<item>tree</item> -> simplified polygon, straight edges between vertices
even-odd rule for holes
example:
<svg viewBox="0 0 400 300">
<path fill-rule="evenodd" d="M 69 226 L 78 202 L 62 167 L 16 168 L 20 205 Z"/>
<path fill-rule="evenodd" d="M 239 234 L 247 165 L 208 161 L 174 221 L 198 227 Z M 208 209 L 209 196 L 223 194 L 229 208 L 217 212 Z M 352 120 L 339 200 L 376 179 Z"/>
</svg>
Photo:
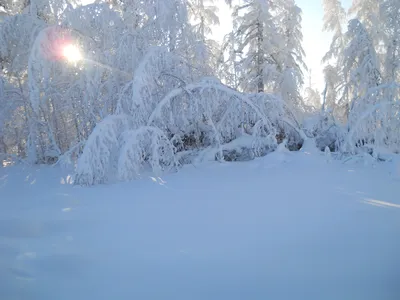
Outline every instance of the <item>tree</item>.
<svg viewBox="0 0 400 300">
<path fill-rule="evenodd" d="M 339 63 L 342 67 L 342 72 L 347 82 L 344 87 L 345 90 L 352 93 L 353 99 L 366 94 L 369 89 L 380 85 L 381 81 L 381 77 L 377 55 L 371 38 L 363 24 L 357 19 L 353 19 L 349 21 L 348 30 L 346 34 L 348 42 L 340 58 Z"/>
<path fill-rule="evenodd" d="M 216 68 L 219 49 L 218 43 L 214 40 L 209 38 L 212 33 L 212 27 L 219 25 L 218 9 L 214 0 L 192 0 L 188 2 L 188 8 L 190 19 L 194 22 L 193 27 L 193 31 L 196 37 L 197 49 L 196 48 L 197 58 L 199 58 L 209 66 L 211 67 L 208 71 L 209 74 L 214 73 Z"/>
<path fill-rule="evenodd" d="M 324 18 L 323 30 L 333 34 L 332 41 L 328 51 L 323 58 L 323 62 L 328 64 L 324 69 L 325 88 L 324 95 L 324 104 L 323 106 L 324 110 L 330 109 L 338 118 L 342 117 L 338 114 L 337 105 L 344 107 L 348 105 L 346 95 L 340 95 L 339 87 L 344 83 L 343 78 L 340 73 L 340 66 L 337 61 L 338 57 L 342 53 L 345 46 L 345 36 L 342 27 L 346 21 L 346 13 L 339 0 L 323 0 Z"/>
<path fill-rule="evenodd" d="M 276 88 L 275 92 L 279 92 L 282 96 L 283 100 L 290 105 L 296 110 L 300 110 L 302 106 L 302 99 L 300 93 L 301 88 L 304 83 L 304 79 L 303 70 L 307 70 L 307 66 L 304 62 L 305 53 L 302 46 L 302 42 L 303 38 L 301 25 L 302 19 L 301 15 L 302 13 L 301 9 L 296 5 L 294 0 L 282 0 L 274 3 L 275 18 L 276 26 L 279 30 L 279 34 L 283 37 L 283 48 L 279 49 L 277 56 L 278 66 L 278 71 L 280 74 L 280 83 Z"/>
<path fill-rule="evenodd" d="M 7 145 L 8 153 L 25 156 L 28 136 L 29 121 L 31 110 L 29 99 L 29 91 L 27 71 L 27 67 L 30 53 L 28 49 L 31 49 L 36 37 L 45 26 L 44 22 L 28 15 L 20 15 L 8 16 L 0 25 L 0 60 L 2 67 L 0 74 L 3 83 L 3 96 L 1 109 L 5 112 L 4 117 L 0 122 L 2 122 L 0 134 Z"/>
<path fill-rule="evenodd" d="M 207 35 L 212 34 L 212 26 L 219 25 L 219 18 L 217 14 L 218 8 L 214 4 L 215 0 L 192 0 L 188 2 L 189 10 L 189 14 L 195 23 L 194 26 L 194 30 L 197 36 L 205 43 L 207 39 Z M 206 4 L 209 3 L 209 5 Z"/>
<path fill-rule="evenodd" d="M 349 14 L 354 18 L 358 19 L 362 23 L 366 30 L 368 32 L 373 43 L 377 47 L 379 47 L 379 44 L 382 40 L 382 33 L 383 33 L 381 25 L 382 23 L 379 16 L 380 6 L 381 0 L 353 0 L 351 6 L 349 10 Z"/>
<path fill-rule="evenodd" d="M 274 88 L 278 80 L 279 74 L 277 68 L 277 56 L 279 49 L 283 48 L 284 42 L 279 35 L 271 12 L 271 8 L 268 2 L 260 0 L 247 0 L 242 4 L 237 4 L 233 6 L 234 37 L 235 43 L 235 52 L 239 54 L 240 59 L 238 63 L 240 66 L 241 71 L 239 75 L 241 83 L 241 89 L 250 92 L 263 92 Z"/>
<path fill-rule="evenodd" d="M 323 25 L 323 30 L 328 32 L 332 32 L 333 35 L 329 50 L 322 60 L 326 62 L 333 58 L 336 58 L 341 51 L 343 50 L 344 46 L 344 34 L 342 28 L 346 21 L 346 13 L 339 0 L 324 0 L 323 3 L 324 12 Z"/>
<path fill-rule="evenodd" d="M 373 42 L 363 24 L 358 19 L 354 19 L 349 22 L 347 37 L 349 42 L 344 51 L 340 62 L 343 67 L 342 71 L 347 82 L 344 88 L 346 92 L 351 93 L 352 99 L 348 114 L 348 135 L 346 139 L 345 148 L 343 151 L 348 151 L 352 153 L 356 153 L 360 151 L 367 151 L 378 157 L 382 148 L 393 147 L 392 141 L 396 141 L 394 133 L 398 133 L 395 126 L 398 126 L 398 119 L 396 116 L 399 108 L 397 103 L 392 100 L 398 99 L 398 85 L 389 83 L 383 83 L 381 74 L 379 70 L 379 65 Z"/>
<path fill-rule="evenodd" d="M 324 109 L 333 108 L 334 118 L 346 123 L 347 135 L 340 151 L 354 153 L 366 151 L 377 156 L 381 148 L 398 148 L 398 140 L 395 136 L 398 119 L 396 115 L 398 111 L 397 100 L 399 96 L 398 87 L 395 81 L 398 73 L 398 65 L 396 61 L 398 57 L 397 42 L 398 29 L 397 18 L 400 6 L 397 1 L 366 1 L 354 0 L 348 13 L 353 17 L 348 23 L 347 33 L 343 34 L 341 27 L 345 18 L 345 13 L 339 1 L 326 0 L 324 4 L 325 8 L 325 28 L 334 33 L 333 41 L 330 49 L 324 59 L 328 64 L 325 68 L 325 75 L 326 87 L 324 93 Z"/>
<path fill-rule="evenodd" d="M 320 109 L 322 104 L 321 101 L 321 95 L 318 89 L 313 88 L 311 72 L 310 70 L 310 73 L 308 85 L 305 90 L 305 94 L 304 101 L 305 99 L 305 104 L 312 107 L 314 111 L 318 110 Z"/>
<path fill-rule="evenodd" d="M 386 80 L 391 81 L 400 81 L 400 65 L 399 61 L 400 57 L 400 2 L 393 0 L 386 0 L 381 3 L 380 8 L 380 18 L 382 26 L 383 35 L 385 48 L 385 57 L 383 66 L 384 76 Z"/>
</svg>

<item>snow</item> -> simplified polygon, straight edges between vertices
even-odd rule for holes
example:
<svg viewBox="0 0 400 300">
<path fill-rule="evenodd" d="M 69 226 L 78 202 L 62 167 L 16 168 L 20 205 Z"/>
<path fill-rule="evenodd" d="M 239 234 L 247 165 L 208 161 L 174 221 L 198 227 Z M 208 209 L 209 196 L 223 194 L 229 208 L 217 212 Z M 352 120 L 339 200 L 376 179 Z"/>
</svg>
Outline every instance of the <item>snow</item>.
<svg viewBox="0 0 400 300">
<path fill-rule="evenodd" d="M 343 163 L 333 159 L 327 164 L 325 153 L 316 151 L 309 142 L 301 151 L 294 153 L 281 149 L 265 157 L 248 162 L 226 163 L 208 163 L 186 166 L 179 172 L 161 178 L 147 177 L 133 182 L 98 186 L 88 188 L 71 185 L 71 179 L 65 171 L 56 167 L 13 166 L 0 169 L 0 299 L 66 299 L 153 299 L 195 300 L 276 299 L 373 299 L 398 300 L 400 293 L 399 279 L 400 275 L 400 176 L 394 175 L 394 161 L 369 165 L 355 160 Z"/>
</svg>

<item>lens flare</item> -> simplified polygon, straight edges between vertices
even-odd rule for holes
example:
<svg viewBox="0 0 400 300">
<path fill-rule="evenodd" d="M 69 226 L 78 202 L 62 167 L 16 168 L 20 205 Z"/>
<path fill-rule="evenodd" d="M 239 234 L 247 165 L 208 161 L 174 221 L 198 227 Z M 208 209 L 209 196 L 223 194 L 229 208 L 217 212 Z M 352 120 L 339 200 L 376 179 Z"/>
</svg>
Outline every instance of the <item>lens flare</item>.
<svg viewBox="0 0 400 300">
<path fill-rule="evenodd" d="M 82 55 L 78 47 L 74 45 L 70 44 L 69 44 L 65 46 L 64 47 L 62 53 L 64 58 L 70 62 L 73 63 L 75 63 L 81 60 L 82 59 Z"/>
</svg>

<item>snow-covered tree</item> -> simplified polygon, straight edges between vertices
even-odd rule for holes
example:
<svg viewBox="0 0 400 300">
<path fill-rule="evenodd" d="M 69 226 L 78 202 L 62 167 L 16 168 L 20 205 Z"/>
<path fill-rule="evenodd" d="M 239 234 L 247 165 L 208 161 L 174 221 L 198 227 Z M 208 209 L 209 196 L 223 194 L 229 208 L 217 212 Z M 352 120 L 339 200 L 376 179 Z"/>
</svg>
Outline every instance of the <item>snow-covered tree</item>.
<svg viewBox="0 0 400 300">
<path fill-rule="evenodd" d="M 245 91 L 270 92 L 278 94 L 291 106 L 298 109 L 301 105 L 300 89 L 303 83 L 303 71 L 306 67 L 303 60 L 305 54 L 302 47 L 301 10 L 292 0 L 270 1 L 251 0 L 237 3 L 233 0 L 229 3 L 233 5 L 233 16 L 234 26 L 232 35 L 226 37 L 224 49 L 228 50 L 224 57 L 229 58 L 228 62 L 230 66 L 227 70 L 230 74 L 231 79 L 237 77 L 240 83 L 240 88 Z"/>
<path fill-rule="evenodd" d="M 367 32 L 368 32 L 373 43 L 377 48 L 379 45 L 382 40 L 382 23 L 380 19 L 379 13 L 380 9 L 380 4 L 383 0 L 353 0 L 349 12 L 352 18 L 358 19 L 363 25 Z"/>
<path fill-rule="evenodd" d="M 45 26 L 44 22 L 28 15 L 17 15 L 6 17 L 0 24 L 0 60 L 2 68 L 0 75 L 3 80 L 3 104 L 0 109 L 3 110 L 5 119 L 1 120 L 2 124 L 2 133 L 0 133 L 8 146 L 9 153 L 25 156 L 26 151 L 25 147 L 27 143 L 29 123 L 29 117 L 31 113 L 29 98 L 28 74 L 27 69 L 30 52 L 29 49 L 31 49 L 37 35 Z"/>
<path fill-rule="evenodd" d="M 214 79 L 208 78 L 196 83 L 188 84 L 172 90 L 155 105 L 148 117 L 138 120 L 138 114 L 146 114 L 149 107 L 141 101 L 136 102 L 136 108 L 132 111 L 108 117 L 99 123 L 88 140 L 82 155 L 79 160 L 75 181 L 80 184 L 92 184 L 106 182 L 118 178 L 123 180 L 135 178 L 150 167 L 155 173 L 173 169 L 181 163 L 193 161 L 191 156 L 222 160 L 232 145 L 236 145 L 235 149 L 248 149 L 253 156 L 262 155 L 276 148 L 277 142 L 276 137 L 282 128 L 286 131 L 290 146 L 295 147 L 305 137 L 289 108 L 278 98 L 272 95 L 262 94 L 246 95 L 230 89 Z"/>
<path fill-rule="evenodd" d="M 304 100 L 305 104 L 310 107 L 315 111 L 320 110 L 321 108 L 322 103 L 321 98 L 321 94 L 318 89 L 313 87 L 312 76 L 311 69 L 310 71 L 309 78 L 307 87 L 305 88 L 304 95 L 305 93 Z"/>
<path fill-rule="evenodd" d="M 193 24 L 193 30 L 196 37 L 197 49 L 197 57 L 199 58 L 213 69 L 209 71 L 211 74 L 216 67 L 219 49 L 218 43 L 214 40 L 210 38 L 212 32 L 212 28 L 219 25 L 218 8 L 215 4 L 215 0 L 190 0 L 188 3 L 188 12 Z"/>
<path fill-rule="evenodd" d="M 344 145 L 344 150 L 353 153 L 360 151 L 367 151 L 378 157 L 381 150 L 385 148 L 396 149 L 399 147 L 398 142 L 396 138 L 398 122 L 398 85 L 394 83 L 384 83 L 379 68 L 379 63 L 372 39 L 363 25 L 359 20 L 354 19 L 349 22 L 347 37 L 349 42 L 344 51 L 340 62 L 343 67 L 343 72 L 346 82 L 344 89 L 352 96 L 348 114 L 348 122 L 347 127 L 349 132 Z"/>
<path fill-rule="evenodd" d="M 340 117 L 344 116 L 337 110 L 348 106 L 347 98 L 341 97 L 340 90 L 341 85 L 342 87 L 343 81 L 341 74 L 340 76 L 339 66 L 333 66 L 328 64 L 323 71 L 325 83 L 325 88 L 323 92 L 323 110 L 325 111 L 329 110 L 330 111 L 340 118 Z"/>
<path fill-rule="evenodd" d="M 174 171 L 181 164 L 206 160 L 250 159 L 272 152 L 280 142 L 290 149 L 299 149 L 307 136 L 315 138 L 319 148 L 352 153 L 368 151 L 377 156 L 381 148 L 398 151 L 400 147 L 399 94 L 399 22 L 399 4 L 393 0 L 383 0 L 370 8 L 374 15 L 367 15 L 368 5 L 355 1 L 350 14 L 359 18 L 351 20 L 345 34 L 342 30 L 346 15 L 338 0 L 325 0 L 325 29 L 334 35 L 330 49 L 325 58 L 326 87 L 321 104 L 320 93 L 310 85 L 304 90 L 305 102 L 299 91 L 303 90 L 304 52 L 302 46 L 301 10 L 293 0 L 227 0 L 233 11 L 233 30 L 227 35 L 221 48 L 211 39 L 211 31 L 219 22 L 216 2 L 209 0 L 99 0 L 83 6 L 77 1 L 68 0 L 2 1 L 0 5 L 5 12 L 0 26 L 0 155 L 28 158 L 35 163 L 69 163 L 76 166 L 75 183 L 88 185 L 113 181 L 134 179 L 149 171 L 159 174 L 165 171 Z M 310 128 L 302 120 L 315 113 L 315 121 Z M 374 27 L 376 6 L 381 20 L 379 27 Z M 343 131 L 339 122 L 346 123 Z"/>
<path fill-rule="evenodd" d="M 327 0 L 324 2 L 325 12 L 325 23 L 324 28 L 334 34 L 333 41 L 329 51 L 323 59 L 328 64 L 325 68 L 325 75 L 326 87 L 324 91 L 324 110 L 328 113 L 332 113 L 335 120 L 345 123 L 347 133 L 340 148 L 344 152 L 356 153 L 360 151 L 367 151 L 376 155 L 383 148 L 398 149 L 398 143 L 395 137 L 398 109 L 397 100 L 399 96 L 396 80 L 398 76 L 398 66 L 397 62 L 398 54 L 397 44 L 399 5 L 398 1 L 369 1 L 354 0 L 348 14 L 352 17 L 348 24 L 347 32 L 343 33 L 342 28 L 346 15 L 339 1 Z"/>
<path fill-rule="evenodd" d="M 194 28 L 195 32 L 204 43 L 205 43 L 207 39 L 207 35 L 210 35 L 212 32 L 212 27 L 219 24 L 218 9 L 216 5 L 214 4 L 215 0 L 192 0 L 188 2 L 189 9 L 188 10 L 190 15 L 194 22 Z"/>
<path fill-rule="evenodd" d="M 395 0 L 386 0 L 381 2 L 380 9 L 380 21 L 383 33 L 384 42 L 385 48 L 385 57 L 383 63 L 383 70 L 385 79 L 389 81 L 400 81 L 400 2 Z"/>
<path fill-rule="evenodd" d="M 329 50 L 324 57 L 324 61 L 327 61 L 338 56 L 339 53 L 343 50 L 344 46 L 344 37 L 343 26 L 346 22 L 346 12 L 341 3 L 340 0 L 324 0 L 323 3 L 324 12 L 324 16 L 323 21 L 324 21 L 323 28 L 324 31 L 331 32 L 333 35 Z"/>
<path fill-rule="evenodd" d="M 339 89 L 344 82 L 340 72 L 340 66 L 337 61 L 339 56 L 342 53 L 345 46 L 345 35 L 343 31 L 343 27 L 346 22 L 346 13 L 339 0 L 323 0 L 324 18 L 323 30 L 332 33 L 332 40 L 328 51 L 323 58 L 323 62 L 327 64 L 324 69 L 325 88 L 324 93 L 324 101 L 323 110 L 329 110 L 340 118 L 340 114 L 338 114 L 337 106 L 339 105 L 342 107 L 348 105 L 346 95 L 341 95 Z"/>
<path fill-rule="evenodd" d="M 224 83 L 231 87 L 235 89 L 239 89 L 240 83 L 240 78 L 239 63 L 241 59 L 241 53 L 236 52 L 236 43 L 235 36 L 234 32 L 231 32 L 225 36 L 222 45 L 220 52 L 218 56 L 217 67 L 217 73 Z"/>
<path fill-rule="evenodd" d="M 303 37 L 301 24 L 302 20 L 301 16 L 302 12 L 300 8 L 296 5 L 294 0 L 282 0 L 274 2 L 272 8 L 274 9 L 276 26 L 279 31 L 278 31 L 284 41 L 283 48 L 279 49 L 277 57 L 278 65 L 278 72 L 281 73 L 279 83 L 275 91 L 281 94 L 284 101 L 290 105 L 298 110 L 302 108 L 302 101 L 300 93 L 301 88 L 304 82 L 303 70 L 308 70 L 304 61 L 305 53 L 302 46 Z"/>
<path fill-rule="evenodd" d="M 259 92 L 270 91 L 274 89 L 279 77 L 277 56 L 279 52 L 284 46 L 284 40 L 279 34 L 272 14 L 270 3 L 262 0 L 247 0 L 239 4 L 233 6 L 234 37 L 235 43 L 235 52 L 239 54 L 244 54 L 239 56 L 241 90 L 252 92 Z"/>
<path fill-rule="evenodd" d="M 347 34 L 346 35 L 348 42 L 339 61 L 339 65 L 342 66 L 342 72 L 347 83 L 344 88 L 347 92 L 352 93 L 353 99 L 364 95 L 368 89 L 378 86 L 381 82 L 381 75 L 379 69 L 379 63 L 372 39 L 364 26 L 358 19 L 354 19 L 349 22 Z"/>
</svg>

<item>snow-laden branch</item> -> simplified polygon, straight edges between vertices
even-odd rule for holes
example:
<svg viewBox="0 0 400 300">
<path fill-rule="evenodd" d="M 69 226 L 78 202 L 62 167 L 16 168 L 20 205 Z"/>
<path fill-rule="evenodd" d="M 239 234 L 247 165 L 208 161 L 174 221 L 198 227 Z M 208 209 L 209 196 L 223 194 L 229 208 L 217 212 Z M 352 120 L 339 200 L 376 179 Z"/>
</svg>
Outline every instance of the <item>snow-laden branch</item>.
<svg viewBox="0 0 400 300">
<path fill-rule="evenodd" d="M 154 173 L 160 175 L 166 171 L 170 171 L 178 166 L 178 163 L 175 157 L 175 148 L 169 140 L 161 130 L 155 127 L 144 126 L 134 130 L 125 131 L 120 137 L 119 140 L 120 147 L 117 172 L 119 180 L 130 180 L 134 178 L 137 178 L 146 167 L 145 163 L 148 163 Z"/>
</svg>

